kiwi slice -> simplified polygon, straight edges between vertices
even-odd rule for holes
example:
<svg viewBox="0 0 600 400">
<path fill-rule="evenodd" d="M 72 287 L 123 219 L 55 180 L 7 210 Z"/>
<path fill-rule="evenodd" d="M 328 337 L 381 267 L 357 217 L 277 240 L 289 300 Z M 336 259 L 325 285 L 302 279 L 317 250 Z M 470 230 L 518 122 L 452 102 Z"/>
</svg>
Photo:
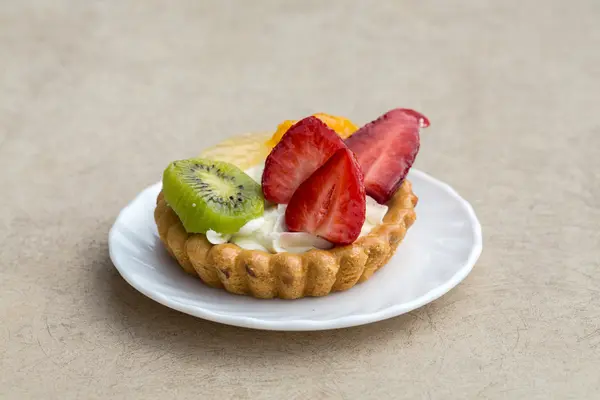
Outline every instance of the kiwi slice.
<svg viewBox="0 0 600 400">
<path fill-rule="evenodd" d="M 163 176 L 163 193 L 166 201 L 179 217 L 188 233 L 206 233 L 209 229 L 224 234 L 231 234 L 236 232 L 249 221 L 262 215 L 264 211 L 264 201 L 261 186 L 236 166 L 225 162 L 199 158 L 172 162 L 165 170 Z"/>
</svg>

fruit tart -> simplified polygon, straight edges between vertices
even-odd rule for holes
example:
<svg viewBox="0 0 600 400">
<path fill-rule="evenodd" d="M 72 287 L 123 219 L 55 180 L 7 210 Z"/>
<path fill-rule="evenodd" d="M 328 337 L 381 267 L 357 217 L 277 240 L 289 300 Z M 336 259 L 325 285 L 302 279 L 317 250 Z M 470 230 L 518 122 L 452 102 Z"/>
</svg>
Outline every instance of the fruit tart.
<svg viewBox="0 0 600 400">
<path fill-rule="evenodd" d="M 274 134 L 254 134 L 231 139 L 206 151 L 196 158 L 174 161 L 164 170 L 162 190 L 158 197 L 154 215 L 161 241 L 185 272 L 198 277 L 207 285 L 236 294 L 265 298 L 295 299 L 307 296 L 324 296 L 332 292 L 346 290 L 368 279 L 390 259 L 416 218 L 415 209 L 417 199 L 406 176 L 419 150 L 419 130 L 429 125 L 427 118 L 415 110 L 397 108 L 358 129 L 348 119 L 318 113 L 298 121 L 284 121 Z"/>
</svg>

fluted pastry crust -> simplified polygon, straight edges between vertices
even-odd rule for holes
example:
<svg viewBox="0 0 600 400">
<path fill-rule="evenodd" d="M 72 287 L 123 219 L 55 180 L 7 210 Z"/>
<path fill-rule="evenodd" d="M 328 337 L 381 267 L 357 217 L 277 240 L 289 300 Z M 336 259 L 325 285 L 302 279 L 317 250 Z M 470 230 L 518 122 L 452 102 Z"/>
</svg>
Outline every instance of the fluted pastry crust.
<svg viewBox="0 0 600 400">
<path fill-rule="evenodd" d="M 309 296 L 324 296 L 332 292 L 346 290 L 368 279 L 389 261 L 411 225 L 416 220 L 415 207 L 418 200 L 409 181 L 405 181 L 388 204 L 389 208 L 381 224 L 374 227 L 368 235 L 361 237 L 350 245 L 337 247 L 327 250 L 312 250 L 302 254 L 284 253 L 273 254 L 257 250 L 245 250 L 234 244 L 229 243 L 217 245 L 210 244 L 204 234 L 188 234 L 176 214 L 166 203 L 161 192 L 158 196 L 154 215 L 160 237 L 167 250 L 178 262 L 185 272 L 201 278 L 203 282 L 212 287 L 224 289 L 234 294 L 247 295 L 259 298 L 275 298 L 294 299 Z"/>
</svg>

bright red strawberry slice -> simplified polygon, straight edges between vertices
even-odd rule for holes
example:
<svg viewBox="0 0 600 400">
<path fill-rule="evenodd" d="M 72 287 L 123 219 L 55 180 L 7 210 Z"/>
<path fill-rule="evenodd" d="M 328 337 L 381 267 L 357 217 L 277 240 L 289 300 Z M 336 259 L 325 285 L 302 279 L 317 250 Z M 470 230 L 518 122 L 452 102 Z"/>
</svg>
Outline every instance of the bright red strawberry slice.
<svg viewBox="0 0 600 400">
<path fill-rule="evenodd" d="M 262 180 L 263 193 L 266 200 L 280 204 L 287 204 L 298 186 L 327 161 L 336 150 L 346 147 L 342 139 L 337 134 L 318 118 L 311 116 L 301 120 L 288 129 L 280 141 L 273 149 L 266 159 Z"/>
<path fill-rule="evenodd" d="M 404 180 L 418 153 L 420 143 L 419 128 L 430 126 L 427 118 L 414 110 L 398 108 L 390 111 L 361 128 L 345 141 L 346 145 L 355 153 L 364 173 L 366 193 L 381 204 L 387 203 Z"/>
<path fill-rule="evenodd" d="M 286 210 L 285 221 L 289 230 L 295 232 L 307 232 L 325 239 L 335 244 L 344 245 L 354 242 L 358 237 L 365 219 L 366 211 L 366 198 L 362 172 L 354 155 L 347 147 L 336 151 L 327 162 L 300 185 L 293 195 Z"/>
</svg>

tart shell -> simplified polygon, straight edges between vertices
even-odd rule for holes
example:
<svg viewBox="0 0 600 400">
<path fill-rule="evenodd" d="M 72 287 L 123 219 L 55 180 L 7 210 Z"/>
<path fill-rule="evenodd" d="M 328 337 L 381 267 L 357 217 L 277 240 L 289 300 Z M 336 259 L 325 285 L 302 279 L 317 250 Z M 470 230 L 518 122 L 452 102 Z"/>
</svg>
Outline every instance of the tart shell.
<svg viewBox="0 0 600 400">
<path fill-rule="evenodd" d="M 332 292 L 343 291 L 365 281 L 388 262 L 405 236 L 408 229 L 416 220 L 415 206 L 418 198 L 412 191 L 412 184 L 406 179 L 388 204 L 389 208 L 381 224 L 373 228 L 369 234 L 361 237 L 350 245 L 335 247 L 329 250 L 312 250 L 302 254 L 284 253 L 273 254 L 257 250 L 245 250 L 232 243 L 212 245 L 203 234 L 188 234 L 177 215 L 165 201 L 162 192 L 158 195 L 154 216 L 160 238 L 167 250 L 188 274 L 199 277 L 205 284 L 215 288 L 221 288 L 231 293 L 259 298 L 273 298 L 294 299 L 311 296 L 325 296 Z"/>
</svg>

